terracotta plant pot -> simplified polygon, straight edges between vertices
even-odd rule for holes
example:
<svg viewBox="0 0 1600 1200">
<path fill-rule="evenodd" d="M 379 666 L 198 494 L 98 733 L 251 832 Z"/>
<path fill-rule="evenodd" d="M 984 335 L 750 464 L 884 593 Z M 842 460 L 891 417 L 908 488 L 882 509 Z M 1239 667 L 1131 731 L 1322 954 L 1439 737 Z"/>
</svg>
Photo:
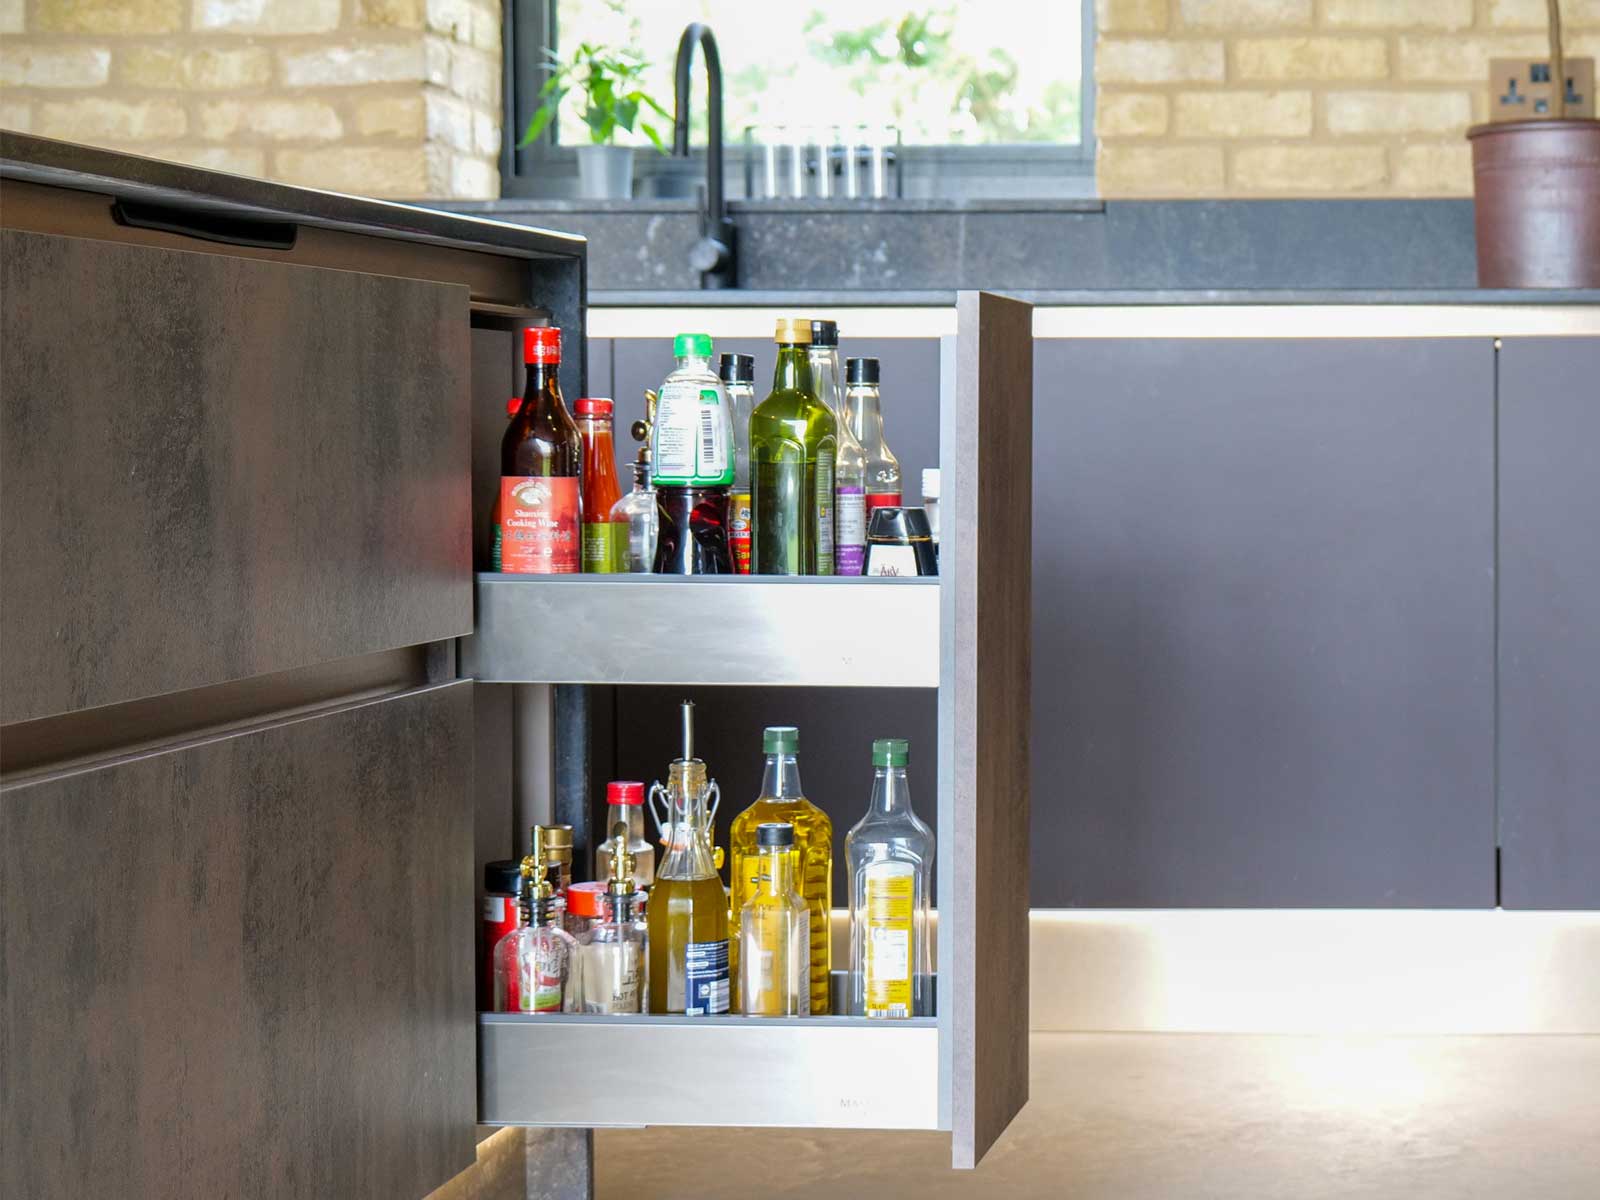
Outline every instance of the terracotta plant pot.
<svg viewBox="0 0 1600 1200">
<path fill-rule="evenodd" d="M 1484 288 L 1600 288 L 1600 120 L 1585 118 L 1553 118 L 1479 125 L 1468 131 L 1473 153 L 1478 282 Z"/>
</svg>

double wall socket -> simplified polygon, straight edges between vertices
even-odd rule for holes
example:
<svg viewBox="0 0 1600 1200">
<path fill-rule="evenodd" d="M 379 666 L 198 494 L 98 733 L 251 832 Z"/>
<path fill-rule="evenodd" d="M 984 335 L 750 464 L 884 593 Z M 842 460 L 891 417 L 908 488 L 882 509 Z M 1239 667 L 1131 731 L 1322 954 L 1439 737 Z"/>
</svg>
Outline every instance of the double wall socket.
<svg viewBox="0 0 1600 1200">
<path fill-rule="evenodd" d="M 1531 119 L 1553 114 L 1555 93 L 1549 60 L 1502 59 L 1491 59 L 1490 119 L 1495 122 Z M 1595 63 L 1593 58 L 1575 58 L 1565 59 L 1567 116 L 1592 118 L 1596 115 L 1595 92 Z"/>
</svg>

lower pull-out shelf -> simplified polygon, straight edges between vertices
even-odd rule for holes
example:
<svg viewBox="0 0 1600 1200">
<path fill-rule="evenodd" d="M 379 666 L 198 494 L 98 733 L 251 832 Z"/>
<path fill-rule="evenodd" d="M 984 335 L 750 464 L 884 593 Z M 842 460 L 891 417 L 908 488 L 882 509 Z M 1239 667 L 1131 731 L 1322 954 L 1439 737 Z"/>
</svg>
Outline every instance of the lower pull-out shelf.
<svg viewBox="0 0 1600 1200">
<path fill-rule="evenodd" d="M 591 1127 L 664 1125 L 763 1126 L 934 1130 L 941 1127 L 939 1027 L 934 1017 L 885 1022 L 846 1017 L 786 1018 L 479 1014 L 479 1119 L 482 1124 Z"/>
</svg>

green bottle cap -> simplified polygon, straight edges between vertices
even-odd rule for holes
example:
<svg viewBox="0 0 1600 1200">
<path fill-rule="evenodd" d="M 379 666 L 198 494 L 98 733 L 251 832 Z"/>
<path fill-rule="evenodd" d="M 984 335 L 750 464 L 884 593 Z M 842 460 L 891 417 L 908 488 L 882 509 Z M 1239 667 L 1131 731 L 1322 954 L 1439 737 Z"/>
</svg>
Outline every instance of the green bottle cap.
<svg viewBox="0 0 1600 1200">
<path fill-rule="evenodd" d="M 701 333 L 678 334 L 674 339 L 673 353 L 676 358 L 681 358 L 693 356 L 710 358 L 713 352 L 713 341 L 710 335 Z"/>
<path fill-rule="evenodd" d="M 763 737 L 764 753 L 769 755 L 778 754 L 796 754 L 798 749 L 798 729 L 792 726 L 766 727 Z"/>
<path fill-rule="evenodd" d="M 872 749 L 873 766 L 878 767 L 907 767 L 909 756 L 908 741 L 904 739 L 894 739 L 878 739 L 873 742 Z"/>
</svg>

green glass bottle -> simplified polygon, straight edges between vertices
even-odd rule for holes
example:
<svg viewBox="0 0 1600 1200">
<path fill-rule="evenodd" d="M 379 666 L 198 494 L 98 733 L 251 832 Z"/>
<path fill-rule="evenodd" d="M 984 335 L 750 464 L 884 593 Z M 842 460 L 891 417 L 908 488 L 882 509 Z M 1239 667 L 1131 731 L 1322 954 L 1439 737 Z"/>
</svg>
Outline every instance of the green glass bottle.
<svg viewBox="0 0 1600 1200">
<path fill-rule="evenodd" d="M 750 423 L 753 573 L 775 575 L 834 575 L 834 472 L 838 432 L 834 416 L 816 394 L 809 361 L 811 322 L 802 320 L 779 319 L 776 332 L 777 358 L 772 393 L 752 413 Z"/>
</svg>

